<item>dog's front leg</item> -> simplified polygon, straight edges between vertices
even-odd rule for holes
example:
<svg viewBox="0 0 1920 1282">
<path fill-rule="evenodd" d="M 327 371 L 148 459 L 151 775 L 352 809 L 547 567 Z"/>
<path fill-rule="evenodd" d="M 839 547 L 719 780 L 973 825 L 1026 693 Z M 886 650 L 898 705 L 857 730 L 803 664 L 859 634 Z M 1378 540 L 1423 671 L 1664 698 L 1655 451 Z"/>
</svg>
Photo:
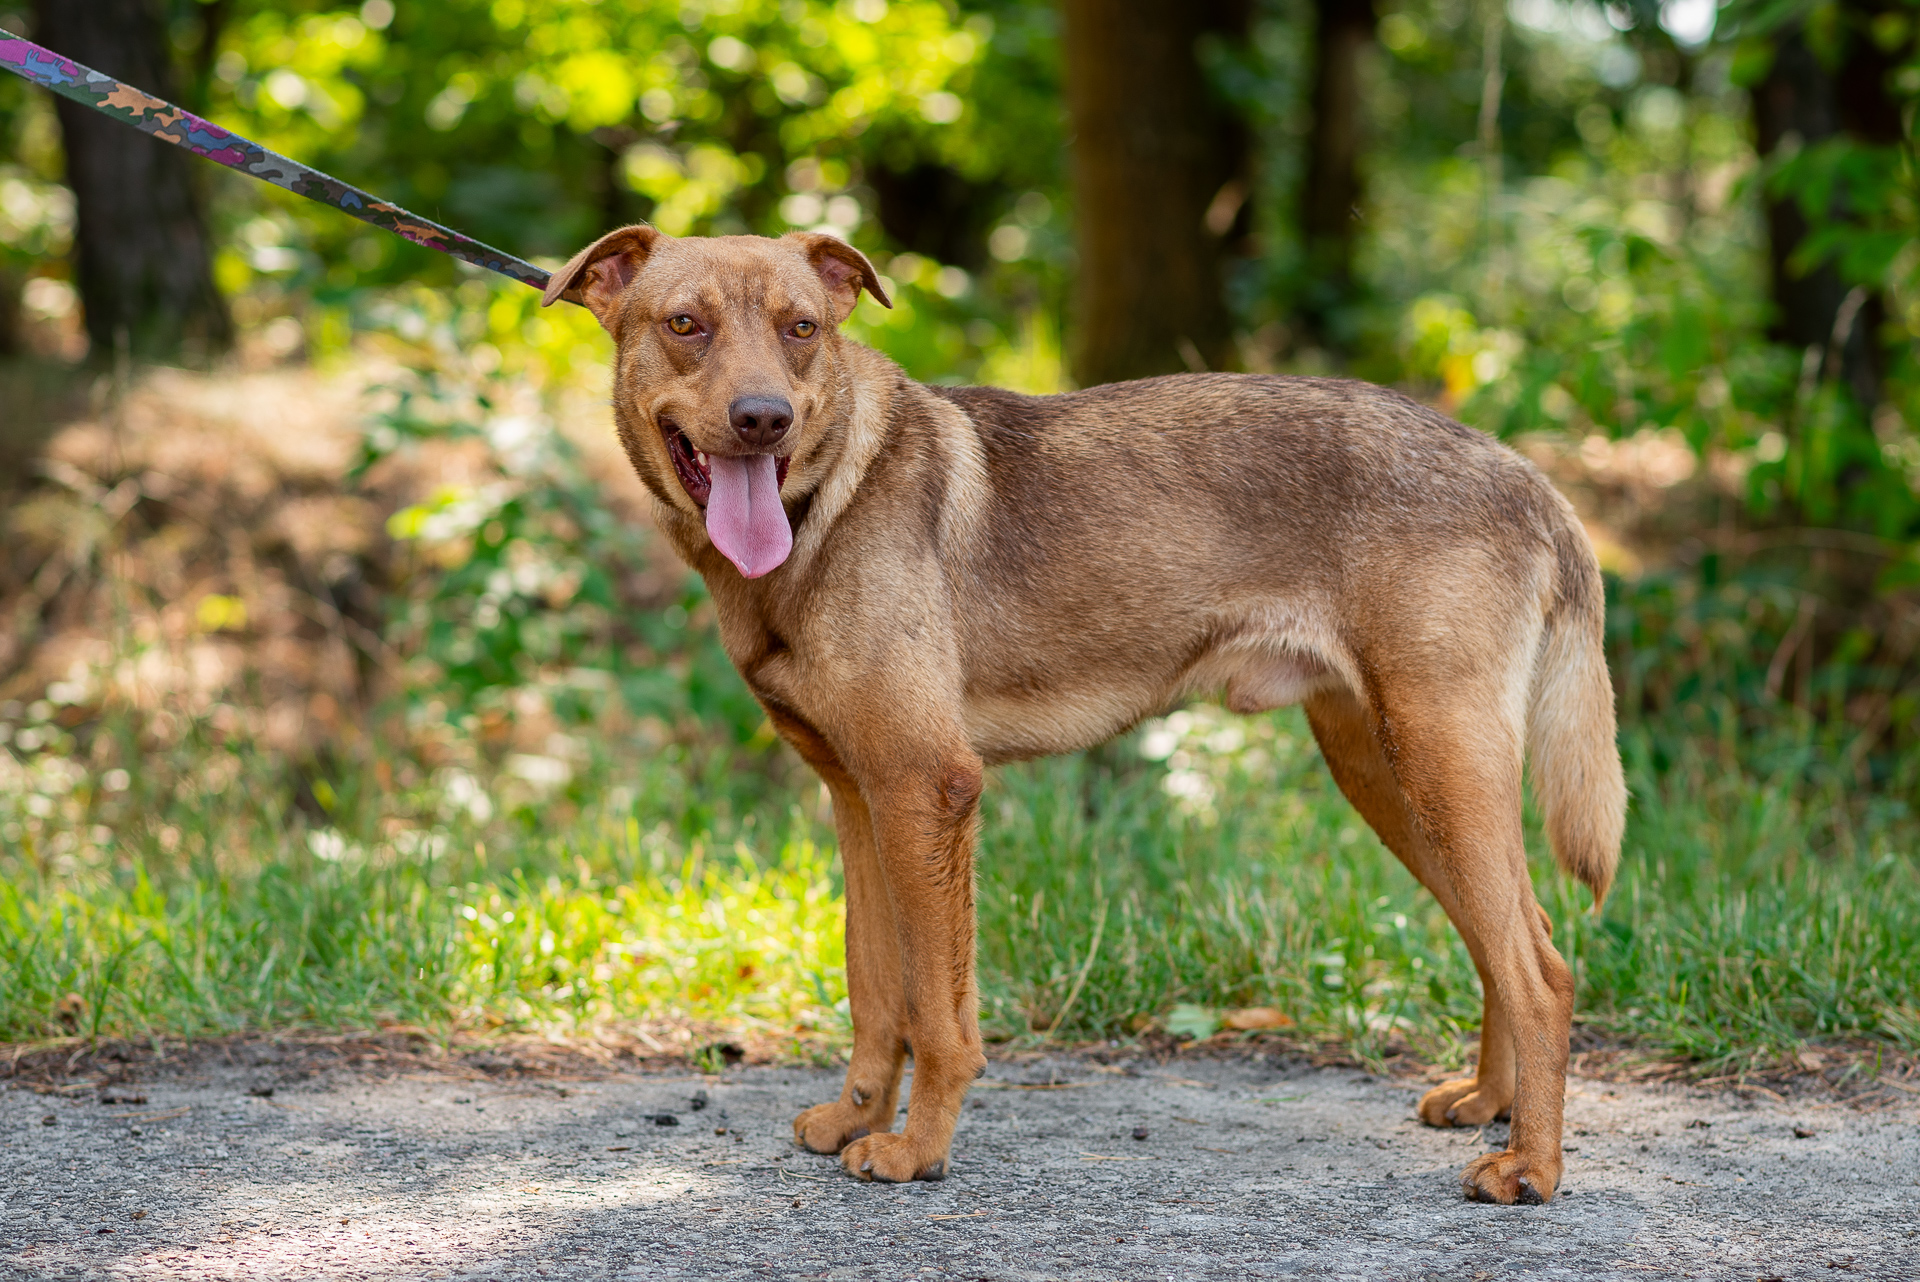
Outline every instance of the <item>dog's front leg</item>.
<svg viewBox="0 0 1920 1282">
<path fill-rule="evenodd" d="M 895 926 L 907 1033 L 914 1061 L 914 1078 L 906 1124 L 900 1134 L 874 1133 L 849 1143 L 841 1153 L 845 1169 L 861 1178 L 892 1182 L 944 1179 L 953 1136 L 968 1087 L 984 1068 L 975 982 L 975 915 L 972 861 L 982 780 L 981 761 L 962 745 L 937 754 L 922 752 L 862 781 Z"/>
<path fill-rule="evenodd" d="M 854 1046 L 840 1099 L 804 1110 L 794 1122 L 795 1140 L 817 1153 L 838 1153 L 852 1141 L 892 1129 L 906 1052 L 905 994 L 902 985 L 899 937 L 866 803 L 852 779 L 835 767 L 819 768 L 831 794 L 847 897 L 846 945 L 848 994 L 854 1033 Z"/>
</svg>

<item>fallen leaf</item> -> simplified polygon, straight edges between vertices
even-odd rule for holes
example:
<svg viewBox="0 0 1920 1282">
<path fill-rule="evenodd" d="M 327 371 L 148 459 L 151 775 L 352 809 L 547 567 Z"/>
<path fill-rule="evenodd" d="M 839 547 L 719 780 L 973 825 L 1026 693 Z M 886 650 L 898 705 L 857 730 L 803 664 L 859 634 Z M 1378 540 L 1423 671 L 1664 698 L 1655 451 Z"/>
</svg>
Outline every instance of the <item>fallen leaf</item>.
<svg viewBox="0 0 1920 1282">
<path fill-rule="evenodd" d="M 1215 1011 L 1193 1004 L 1178 1004 L 1171 1010 L 1164 1020 L 1164 1027 L 1169 1034 L 1177 1038 L 1192 1040 L 1203 1040 L 1211 1036 L 1219 1029 L 1220 1021 Z"/>
<path fill-rule="evenodd" d="M 1292 1026 L 1294 1022 L 1290 1016 L 1275 1008 L 1263 1006 L 1237 1009 L 1224 1012 L 1221 1021 L 1227 1028 L 1241 1031 L 1283 1028 Z"/>
</svg>

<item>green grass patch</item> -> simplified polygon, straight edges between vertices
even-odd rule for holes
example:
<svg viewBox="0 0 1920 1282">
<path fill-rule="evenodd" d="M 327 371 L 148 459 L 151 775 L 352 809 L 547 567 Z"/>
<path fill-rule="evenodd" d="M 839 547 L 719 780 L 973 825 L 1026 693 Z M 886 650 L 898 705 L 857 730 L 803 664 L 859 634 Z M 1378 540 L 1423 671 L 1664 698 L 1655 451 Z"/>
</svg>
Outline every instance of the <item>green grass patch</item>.
<svg viewBox="0 0 1920 1282">
<path fill-rule="evenodd" d="M 475 1030 L 581 1030 L 628 1020 L 733 1020 L 776 1033 L 845 1038 L 841 898 L 819 791 L 762 746 L 720 756 L 658 751 L 638 767 L 588 769 L 557 794 L 515 798 L 512 779 L 443 774 L 408 789 L 337 771 L 324 819 L 290 804 L 282 766 L 236 754 L 216 770 L 189 744 L 197 770 L 170 782 L 106 779 L 63 757 L 8 774 L 0 865 L 0 1037 L 187 1035 L 404 1023 L 448 1036 Z M 998 771 L 988 791 L 978 876 L 984 1025 L 993 1037 L 1075 1040 L 1128 1037 L 1178 1007 L 1278 1006 L 1305 1036 L 1341 1039 L 1369 1057 L 1400 1038 L 1437 1057 L 1453 1056 L 1480 1013 L 1475 972 L 1442 912 L 1379 844 L 1331 784 L 1298 712 L 1241 720 L 1201 708 L 1096 752 Z M 1730 1068 L 1768 1061 L 1810 1040 L 1870 1038 L 1910 1051 L 1920 1039 L 1920 903 L 1911 820 L 1898 807 L 1858 810 L 1841 849 L 1817 774 L 1785 744 L 1762 777 L 1701 746 L 1655 757 L 1645 734 L 1625 736 L 1634 807 L 1618 889 L 1597 918 L 1533 833 L 1536 884 L 1579 982 L 1580 1018 L 1663 1051 Z"/>
</svg>

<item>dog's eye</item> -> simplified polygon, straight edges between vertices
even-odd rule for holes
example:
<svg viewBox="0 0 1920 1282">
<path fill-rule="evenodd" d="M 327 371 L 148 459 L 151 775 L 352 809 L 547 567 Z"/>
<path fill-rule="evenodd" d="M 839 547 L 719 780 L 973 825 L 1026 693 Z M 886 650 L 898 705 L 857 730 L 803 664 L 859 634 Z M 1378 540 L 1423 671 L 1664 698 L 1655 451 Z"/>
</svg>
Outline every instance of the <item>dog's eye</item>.
<svg viewBox="0 0 1920 1282">
<path fill-rule="evenodd" d="M 814 322 L 804 320 L 799 322 L 793 327 L 791 332 L 795 337 L 803 339 L 811 337 L 818 329 Z"/>
<path fill-rule="evenodd" d="M 670 318 L 667 323 L 670 330 L 677 335 L 685 336 L 691 334 L 699 327 L 692 317 L 682 314 Z"/>
</svg>

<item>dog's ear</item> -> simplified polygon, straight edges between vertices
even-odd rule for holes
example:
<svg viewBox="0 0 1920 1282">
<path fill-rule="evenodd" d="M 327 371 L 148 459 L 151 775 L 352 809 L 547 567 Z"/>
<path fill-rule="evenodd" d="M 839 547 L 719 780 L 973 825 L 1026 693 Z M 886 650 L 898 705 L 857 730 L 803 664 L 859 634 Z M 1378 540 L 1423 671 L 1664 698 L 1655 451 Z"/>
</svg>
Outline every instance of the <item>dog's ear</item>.
<svg viewBox="0 0 1920 1282">
<path fill-rule="evenodd" d="M 795 241 L 806 255 L 812 267 L 826 285 L 835 307 L 835 326 L 845 321 L 853 311 L 863 286 L 884 306 L 891 309 L 892 303 L 881 284 L 878 274 L 865 256 L 846 242 L 826 233 L 790 233 L 785 239 Z"/>
<path fill-rule="evenodd" d="M 563 268 L 553 274 L 542 296 L 542 307 L 564 298 L 582 303 L 594 314 L 604 328 L 613 334 L 621 296 L 655 246 L 669 237 L 646 225 L 632 225 L 609 233 L 575 255 Z"/>
</svg>

